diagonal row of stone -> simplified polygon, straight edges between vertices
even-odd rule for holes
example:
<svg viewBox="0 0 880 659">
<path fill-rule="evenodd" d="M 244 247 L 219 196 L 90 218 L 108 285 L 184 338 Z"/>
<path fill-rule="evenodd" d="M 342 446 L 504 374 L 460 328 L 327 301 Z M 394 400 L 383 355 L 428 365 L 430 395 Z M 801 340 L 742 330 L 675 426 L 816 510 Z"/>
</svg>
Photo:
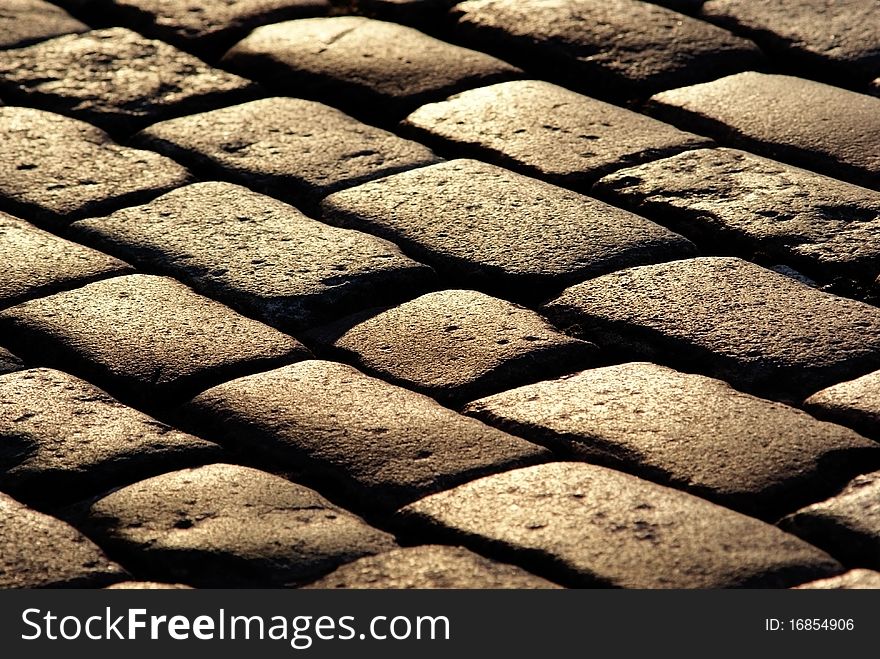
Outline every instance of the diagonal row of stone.
<svg viewBox="0 0 880 659">
<path fill-rule="evenodd" d="M 23 47 L 39 41 L 63 35 L 81 33 L 90 30 L 89 26 L 74 18 L 55 4 L 41 0 L 5 0 L 0 10 L 0 49 Z"/>
</svg>

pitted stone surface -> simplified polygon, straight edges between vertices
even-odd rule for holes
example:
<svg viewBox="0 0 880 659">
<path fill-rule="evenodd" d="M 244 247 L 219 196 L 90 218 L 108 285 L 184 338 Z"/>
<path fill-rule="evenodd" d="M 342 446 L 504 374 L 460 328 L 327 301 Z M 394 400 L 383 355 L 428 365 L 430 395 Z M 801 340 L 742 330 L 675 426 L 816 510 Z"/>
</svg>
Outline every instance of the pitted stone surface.
<svg viewBox="0 0 880 659">
<path fill-rule="evenodd" d="M 0 107 L 0 205 L 22 217 L 54 224 L 147 199 L 189 182 L 190 176 L 185 169 L 173 161 L 154 153 L 117 145 L 102 131 L 83 122 L 56 114 L 28 108 Z"/>
<path fill-rule="evenodd" d="M 538 60 L 583 88 L 596 94 L 645 96 L 660 90 L 704 81 L 757 65 L 761 60 L 760 52 L 754 44 L 717 27 L 658 6 L 633 0 L 493 0 L 475 0 L 459 4 L 452 10 L 458 18 L 457 34 L 469 43 L 531 65 Z"/>
<path fill-rule="evenodd" d="M 118 402 L 99 389 L 71 375 L 48 369 L 32 369 L 0 376 L 0 489 L 26 501 L 70 501 L 155 473 L 212 461 L 220 457 L 220 449 L 216 445 L 178 431 Z"/>
<path fill-rule="evenodd" d="M 692 496 L 623 473 L 584 463 L 552 463 L 487 477 L 426 498 L 401 509 L 398 522 L 477 545 L 500 558 L 512 560 L 576 586 L 607 585 L 631 588 L 717 588 L 743 586 L 788 586 L 841 572 L 840 565 L 821 551 L 772 526 Z"/>
<path fill-rule="evenodd" d="M 112 132 L 130 133 L 147 124 L 170 116 L 206 110 L 214 106 L 244 100 L 256 92 L 254 84 L 225 71 L 213 68 L 196 58 L 160 41 L 151 40 L 124 28 L 110 28 L 77 35 L 63 36 L 28 47 L 0 52 L 0 89 L 7 100 L 19 100 L 29 104 L 35 104 L 94 123 Z"/>
<path fill-rule="evenodd" d="M 804 407 L 814 415 L 854 428 L 868 436 L 880 439 L 880 370 L 861 377 L 832 386 L 816 393 L 805 401 Z"/>
<path fill-rule="evenodd" d="M 27 357 L 30 353 L 48 365 L 70 365 L 74 370 L 111 388 L 150 403 L 165 397 L 175 397 L 248 371 L 274 366 L 307 356 L 308 352 L 294 339 L 258 322 L 239 315 L 223 305 L 195 294 L 191 289 L 169 278 L 144 275 L 131 275 L 97 282 L 75 290 L 24 303 L 0 312 L 0 329 L 8 335 L 8 346 Z"/>
<path fill-rule="evenodd" d="M 482 157 L 565 186 L 583 185 L 610 171 L 670 155 L 685 150 L 708 145 L 710 141 L 637 113 L 581 95 L 543 81 L 525 80 L 508 82 L 464 92 L 444 102 L 426 105 L 409 116 L 405 124 L 424 140 L 440 142 L 445 147 L 465 156 Z"/>
<path fill-rule="evenodd" d="M 664 92 L 653 96 L 649 105 L 655 115 L 691 130 L 709 135 L 759 153 L 874 188 L 880 187 L 880 99 L 812 81 L 788 76 L 746 72 L 702 84 Z"/>
<path fill-rule="evenodd" d="M 880 272 L 880 192 L 850 184 L 740 151 L 722 148 L 691 151 L 613 173 L 600 180 L 595 188 L 599 193 L 636 212 L 658 220 L 697 241 L 721 245 L 734 243 L 749 251 L 782 260 L 815 275 L 845 274 L 873 280 Z"/>
<path fill-rule="evenodd" d="M 398 549 L 375 556 L 363 558 L 341 567 L 322 579 L 306 587 L 310 589 L 541 589 L 559 588 L 554 584 L 514 566 L 492 561 L 462 548 L 436 545 L 422 546 Z"/>
<path fill-rule="evenodd" d="M 31 509 L 5 494 L 0 493 L 0 589 L 79 587 L 96 587 L 124 579 L 128 575 L 122 568 L 109 560 L 100 549 L 74 528 L 59 520 Z"/>
<path fill-rule="evenodd" d="M 0 347 L 0 374 L 4 374 L 13 372 L 19 370 L 24 367 L 21 360 L 4 348 Z"/>
<path fill-rule="evenodd" d="M 629 363 L 581 372 L 574 376 L 527 386 L 470 403 L 464 411 L 492 425 L 547 446 L 563 454 L 631 472 L 639 476 L 688 491 L 721 504 L 763 518 L 775 518 L 819 497 L 816 491 L 823 488 L 829 493 L 870 464 L 880 465 L 880 446 L 841 426 L 817 421 L 800 410 L 738 392 L 722 381 L 646 363 Z"/>
<path fill-rule="evenodd" d="M 546 450 L 458 414 L 421 395 L 364 375 L 346 365 L 313 360 L 228 382 L 200 394 L 184 410 L 184 414 L 223 442 L 251 452 L 260 452 L 288 468 L 301 470 L 304 476 L 326 483 L 332 482 L 360 508 L 389 510 L 427 494 L 486 474 L 537 462 L 550 456 Z"/>
<path fill-rule="evenodd" d="M 715 376 L 746 390 L 774 398 L 798 401 L 816 390 L 880 366 L 880 311 L 876 307 L 822 292 L 782 275 L 736 258 L 706 257 L 624 270 L 573 286 L 544 307 L 556 325 L 587 337 L 603 347 L 629 356 L 667 363 Z"/>
<path fill-rule="evenodd" d="M 253 188 L 299 205 L 307 201 L 315 201 L 337 190 L 409 169 L 440 161 L 428 148 L 385 131 L 362 123 L 330 107 L 308 100 L 289 98 L 271 98 L 155 124 L 137 135 L 138 143 L 179 160 L 241 182 Z"/>
<path fill-rule="evenodd" d="M 5 0 L 0 8 L 0 48 L 12 48 L 21 47 L 42 40 L 62 35 L 89 31 L 89 27 L 71 16 L 61 8 L 42 0 Z"/>
<path fill-rule="evenodd" d="M 597 348 L 592 344 L 565 336 L 532 310 L 478 292 L 463 290 L 447 290 L 428 294 L 379 314 L 356 325 L 338 337 L 331 334 L 325 337 L 326 342 L 356 361 L 359 366 L 382 377 L 445 401 L 459 402 L 541 379 L 575 371 L 594 362 Z"/>
<path fill-rule="evenodd" d="M 880 569 L 880 471 L 856 477 L 840 494 L 826 501 L 809 506 L 781 520 L 779 524 L 784 529 L 799 536 L 824 549 L 848 565 Z"/>
<path fill-rule="evenodd" d="M 842 590 L 857 589 L 880 589 L 880 572 L 863 569 L 855 569 L 838 576 L 820 580 L 797 586 L 796 589 Z"/>
<path fill-rule="evenodd" d="M 868 80 L 880 74 L 880 4 L 863 0 L 789 0 L 784 3 L 768 2 L 755 2 L 751 0 L 710 0 L 702 6 L 701 17 L 752 38 L 768 52 L 780 55 L 807 67 L 826 66 L 837 72 Z"/>
<path fill-rule="evenodd" d="M 90 505 L 84 525 L 90 534 L 138 567 L 142 575 L 155 580 L 181 580 L 201 587 L 228 584 L 260 586 L 285 585 L 319 577 L 341 564 L 395 548 L 393 537 L 367 525 L 359 518 L 335 506 L 310 489 L 255 469 L 224 464 L 216 464 L 157 476 L 116 491 Z"/>
<path fill-rule="evenodd" d="M 119 211 L 108 217 L 85 220 L 72 225 L 73 233 L 105 250 L 185 281 L 201 292 L 223 301 L 274 326 L 295 330 L 367 307 L 396 302 L 414 296 L 428 288 L 434 279 L 432 270 L 404 256 L 395 245 L 363 233 L 332 227 L 309 218 L 291 206 L 230 183 L 199 183 L 173 191 L 146 205 Z"/>
<path fill-rule="evenodd" d="M 44 295 L 66 288 L 72 288 L 114 275 L 129 274 L 132 270 L 128 265 L 116 259 L 78 244 L 64 240 L 34 227 L 28 223 L 10 215 L 0 212 L 0 260 L 4 265 L 4 274 L 0 282 L 0 307 L 10 306 L 27 299 Z"/>
<path fill-rule="evenodd" d="M 333 104 L 365 112 L 370 104 L 377 104 L 382 113 L 404 112 L 430 100 L 437 100 L 462 90 L 517 77 L 521 72 L 516 68 L 491 56 L 440 41 L 409 27 L 355 16 L 342 16 L 329 18 L 301 19 L 258 28 L 229 51 L 223 61 L 228 67 L 245 75 L 254 74 L 293 95 L 316 96 Z"/>
<path fill-rule="evenodd" d="M 494 166 L 470 160 L 457 160 L 399 174 L 331 195 L 322 204 L 325 217 L 333 223 L 368 231 L 396 242 L 420 259 L 468 284 L 509 289 L 517 296 L 564 285 L 621 268 L 693 255 L 696 250 L 691 242 L 645 219 L 587 197 Z"/>
</svg>

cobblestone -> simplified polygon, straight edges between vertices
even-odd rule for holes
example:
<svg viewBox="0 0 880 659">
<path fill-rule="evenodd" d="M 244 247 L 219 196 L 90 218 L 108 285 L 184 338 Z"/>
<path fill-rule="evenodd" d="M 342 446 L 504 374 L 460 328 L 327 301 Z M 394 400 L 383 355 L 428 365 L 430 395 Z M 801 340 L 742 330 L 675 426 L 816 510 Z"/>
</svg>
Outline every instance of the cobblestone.
<svg viewBox="0 0 880 659">
<path fill-rule="evenodd" d="M 880 439 L 880 371 L 876 371 L 856 379 L 835 385 L 814 394 L 805 401 L 804 407 L 814 415 L 855 428 L 866 435 Z"/>
<path fill-rule="evenodd" d="M 4 348 L 0 347 L 0 375 L 13 372 L 22 369 L 23 365 L 20 359 Z"/>
<path fill-rule="evenodd" d="M 61 8 L 42 0 L 4 0 L 4 6 L 0 8 L 0 48 L 16 48 L 57 36 L 88 31 L 89 27 L 71 16 Z"/>
<path fill-rule="evenodd" d="M 127 581 L 106 586 L 104 590 L 180 590 L 191 589 L 190 587 L 179 584 L 168 584 L 156 582 L 145 582 Z"/>
<path fill-rule="evenodd" d="M 796 587 L 798 589 L 840 589 L 844 590 L 855 589 L 880 589 L 880 572 L 862 569 L 856 569 L 838 576 L 812 582 Z"/>
</svg>

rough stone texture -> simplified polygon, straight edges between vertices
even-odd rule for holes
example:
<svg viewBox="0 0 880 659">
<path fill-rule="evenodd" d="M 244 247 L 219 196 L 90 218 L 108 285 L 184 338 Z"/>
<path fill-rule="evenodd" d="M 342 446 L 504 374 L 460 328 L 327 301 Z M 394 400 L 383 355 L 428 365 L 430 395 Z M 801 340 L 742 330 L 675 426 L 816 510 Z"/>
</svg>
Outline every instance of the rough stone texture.
<svg viewBox="0 0 880 659">
<path fill-rule="evenodd" d="M 624 267 L 690 256 L 697 250 L 688 240 L 640 217 L 578 194 L 477 161 L 457 160 L 403 173 L 331 195 L 322 204 L 325 217 L 331 222 L 374 233 L 398 243 L 418 258 L 470 285 L 509 290 L 518 297 L 558 287 Z"/>
<path fill-rule="evenodd" d="M 807 399 L 804 404 L 804 408 L 816 416 L 852 427 L 868 436 L 880 439 L 880 371 L 875 371 L 859 378 L 838 384 L 818 392 Z"/>
<path fill-rule="evenodd" d="M 710 0 L 703 5 L 701 16 L 755 40 L 766 52 L 784 57 L 812 70 L 816 67 L 825 67 L 834 72 L 866 80 L 880 75 L 880 4 L 870 1 L 858 0 L 788 0 L 783 3 L 746 0 Z"/>
<path fill-rule="evenodd" d="M 314 202 L 337 190 L 409 169 L 440 161 L 428 148 L 385 131 L 362 123 L 330 107 L 308 100 L 289 98 L 270 98 L 156 124 L 139 133 L 136 139 L 139 144 L 161 152 L 178 160 L 243 183 L 253 188 L 299 205 Z"/>
<path fill-rule="evenodd" d="M 145 275 L 131 275 L 97 282 L 75 290 L 24 303 L 0 312 L 0 332 L 7 333 L 9 346 L 27 358 L 31 355 L 49 365 L 65 365 L 110 388 L 150 403 L 166 397 L 176 397 L 259 368 L 266 368 L 307 356 L 308 352 L 296 341 L 258 322 L 239 315 L 221 304 L 195 294 L 191 289 L 171 279 Z"/>
<path fill-rule="evenodd" d="M 631 472 L 642 477 L 675 487 L 759 517 L 773 519 L 821 496 L 823 489 L 829 494 L 868 465 L 880 466 L 880 446 L 841 426 L 820 422 L 800 410 L 739 393 L 724 382 L 647 363 L 628 363 L 583 372 L 567 378 L 530 385 L 470 403 L 464 410 L 483 421 L 554 449 L 558 453 Z"/>
<path fill-rule="evenodd" d="M 780 259 L 817 277 L 844 275 L 870 280 L 880 274 L 880 193 L 740 151 L 725 149 L 701 149 L 616 172 L 599 181 L 595 191 L 634 211 L 660 221 L 700 243 L 739 248 L 774 259 Z"/>
<path fill-rule="evenodd" d="M 147 582 L 127 581 L 107 586 L 104 590 L 168 590 L 191 589 L 190 587 L 180 584 L 168 584 L 156 582 Z"/>
<path fill-rule="evenodd" d="M 582 186 L 610 171 L 670 155 L 684 150 L 708 145 L 710 141 L 634 112 L 583 96 L 543 81 L 526 80 L 508 82 L 464 92 L 444 102 L 426 105 L 409 116 L 404 124 L 423 140 L 436 141 L 461 155 L 487 159 L 564 186 Z"/>
<path fill-rule="evenodd" d="M 258 586 L 289 585 L 321 576 L 341 564 L 395 548 L 394 538 L 365 524 L 361 519 L 337 507 L 312 490 L 258 470 L 232 465 L 218 464 L 161 475 L 118 490 L 92 504 L 84 524 L 88 532 L 136 566 L 147 579 L 182 580 L 197 586 L 236 585 Z"/>
<path fill-rule="evenodd" d="M 77 35 L 63 36 L 21 49 L 0 51 L 0 90 L 6 99 L 35 104 L 94 123 L 112 132 L 130 133 L 147 124 L 172 116 L 206 110 L 216 105 L 242 101 L 256 93 L 254 84 L 230 73 L 213 68 L 196 58 L 160 41 L 147 39 L 125 28 L 110 28 Z"/>
<path fill-rule="evenodd" d="M 183 415 L 198 427 L 208 429 L 220 442 L 253 453 L 258 452 L 323 487 L 332 484 L 357 507 L 369 510 L 390 510 L 424 495 L 490 473 L 541 461 L 550 456 L 546 450 L 460 415 L 423 396 L 364 375 L 347 365 L 313 360 L 225 383 L 200 394 L 183 409 Z"/>
<path fill-rule="evenodd" d="M 27 299 L 44 295 L 66 288 L 72 288 L 115 275 L 128 274 L 133 270 L 121 261 L 83 246 L 59 238 L 10 215 L 0 212 L 0 260 L 3 264 L 3 276 L 0 280 L 0 307 L 11 306 Z"/>
<path fill-rule="evenodd" d="M 658 6 L 632 0 L 475 0 L 457 5 L 452 11 L 458 16 L 457 35 L 468 42 L 530 67 L 537 61 L 542 62 L 558 77 L 564 77 L 581 88 L 598 95 L 643 97 L 660 90 L 704 81 L 761 64 L 761 54 L 754 44 L 709 24 Z"/>
<path fill-rule="evenodd" d="M 662 362 L 711 375 L 763 396 L 798 401 L 821 388 L 880 366 L 880 311 L 876 307 L 818 291 L 791 278 L 733 257 L 706 257 L 625 270 L 575 285 L 544 307 L 556 325 L 627 356 Z"/>
<path fill-rule="evenodd" d="M 578 586 L 605 585 L 632 588 L 715 588 L 745 586 L 786 586 L 839 573 L 842 567 L 821 551 L 772 526 L 676 490 L 669 489 L 617 471 L 581 463 L 551 463 L 488 477 L 413 503 L 400 511 L 398 522 L 458 539 L 505 559 L 515 561 L 568 584 Z"/>
<path fill-rule="evenodd" d="M 751 72 L 746 72 L 706 83 L 665 92 L 653 96 L 648 106 L 656 115 L 689 130 L 706 134 L 759 153 L 874 188 L 880 187 L 880 99 L 800 78 Z"/>
<path fill-rule="evenodd" d="M 839 495 L 824 502 L 811 505 L 781 520 L 779 524 L 784 529 L 799 536 L 829 552 L 847 565 L 880 569 L 880 471 L 856 477 Z"/>
<path fill-rule="evenodd" d="M 375 556 L 363 558 L 339 568 L 329 575 L 305 588 L 312 589 L 552 589 L 559 587 L 554 584 L 514 566 L 492 561 L 462 548 L 434 545 L 398 549 Z"/>
<path fill-rule="evenodd" d="M 147 199 L 188 182 L 190 178 L 186 170 L 171 160 L 154 153 L 120 146 L 111 141 L 106 133 L 81 121 L 34 109 L 17 107 L 0 107 L 0 206 L 23 217 L 54 224 Z"/>
<path fill-rule="evenodd" d="M 594 344 L 567 337 L 534 312 L 509 302 L 474 291 L 447 290 L 428 294 L 367 319 L 339 335 L 332 329 L 323 337 L 325 342 L 355 361 L 359 366 L 383 378 L 417 390 L 447 402 L 460 402 L 544 378 L 572 372 L 592 363 L 597 356 Z"/>
<path fill-rule="evenodd" d="M 795 587 L 797 589 L 841 590 L 858 589 L 880 589 L 880 572 L 863 569 L 855 569 L 836 577 L 815 581 Z"/>
<path fill-rule="evenodd" d="M 88 31 L 89 27 L 71 16 L 61 8 L 42 0 L 4 0 L 0 12 L 0 48 L 16 48 L 57 36 Z"/>
<path fill-rule="evenodd" d="M 104 218 L 89 219 L 74 224 L 72 230 L 85 241 L 98 244 L 102 250 L 120 254 L 138 264 L 179 278 L 202 292 L 283 329 L 298 329 L 368 307 L 405 300 L 428 288 L 434 280 L 433 270 L 404 256 L 395 245 L 363 233 L 329 226 L 307 217 L 291 206 L 233 184 L 210 182 L 180 188 L 144 206 L 125 209 Z"/>
<path fill-rule="evenodd" d="M 62 372 L 46 369 L 31 369 L 0 376 L 0 489 L 24 501 L 49 501 L 68 502 L 151 474 L 216 460 L 222 454 L 216 445 L 175 430 L 133 409 L 124 406 L 96 387 Z"/>
<path fill-rule="evenodd" d="M 95 587 L 123 579 L 128 575 L 122 568 L 109 560 L 100 549 L 74 528 L 57 519 L 30 509 L 5 494 L 0 493 L 0 589 L 79 587 Z"/>
<path fill-rule="evenodd" d="M 4 348 L 0 347 L 0 374 L 4 374 L 13 372 L 19 370 L 23 367 L 21 360 Z"/>
<path fill-rule="evenodd" d="M 385 118 L 390 113 L 405 112 L 431 100 L 437 100 L 462 90 L 517 77 L 521 72 L 516 68 L 491 56 L 437 40 L 409 27 L 355 16 L 297 20 L 258 28 L 229 51 L 223 60 L 225 65 L 244 75 L 253 75 L 283 89 L 287 95 L 313 96 L 337 105 L 368 113 L 371 105 Z"/>
</svg>

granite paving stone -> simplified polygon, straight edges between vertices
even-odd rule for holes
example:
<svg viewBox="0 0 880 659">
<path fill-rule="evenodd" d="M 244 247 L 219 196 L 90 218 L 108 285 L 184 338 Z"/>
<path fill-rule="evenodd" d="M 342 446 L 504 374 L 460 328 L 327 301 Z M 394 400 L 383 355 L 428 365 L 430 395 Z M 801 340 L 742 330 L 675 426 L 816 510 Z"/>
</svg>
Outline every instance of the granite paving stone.
<svg viewBox="0 0 880 659">
<path fill-rule="evenodd" d="M 358 323 L 340 335 L 332 328 L 322 337 L 324 341 L 360 367 L 383 378 L 450 403 L 461 402 L 530 382 L 571 372 L 592 364 L 596 359 L 596 346 L 561 333 L 537 313 L 515 304 L 474 291 L 462 290 L 446 290 L 427 294 Z"/>
<path fill-rule="evenodd" d="M 804 403 L 804 408 L 816 416 L 854 428 L 868 436 L 880 439 L 880 371 L 876 371 L 861 377 L 834 385 L 810 396 Z"/>
<path fill-rule="evenodd" d="M 863 569 L 855 569 L 841 575 L 804 584 L 796 587 L 796 589 L 842 590 L 859 589 L 880 589 L 880 572 Z"/>
<path fill-rule="evenodd" d="M 78 289 L 23 303 L 0 312 L 0 331 L 8 336 L 7 345 L 27 358 L 30 354 L 42 364 L 67 368 L 105 387 L 116 395 L 124 394 L 147 405 L 177 397 L 260 368 L 269 368 L 305 357 L 309 354 L 296 340 L 254 320 L 239 315 L 221 304 L 196 294 L 190 288 L 169 278 L 146 275 L 130 275 L 97 282 Z"/>
<path fill-rule="evenodd" d="M 762 55 L 753 43 L 710 24 L 653 4 L 630 0 L 474 0 L 459 4 L 452 11 L 457 16 L 456 34 L 461 40 L 531 68 L 540 62 L 553 75 L 597 95 L 644 97 L 660 90 L 701 82 L 761 65 Z"/>
<path fill-rule="evenodd" d="M 363 520 L 333 505 L 315 491 L 273 475 L 250 468 L 225 464 L 214 464 L 194 469 L 182 470 L 147 479 L 112 493 L 90 505 L 84 525 L 89 533 L 139 569 L 139 573 L 150 579 L 173 581 L 181 580 L 196 586 L 236 585 L 245 586 L 270 586 L 289 585 L 319 577 L 343 563 L 395 548 L 394 537 L 367 525 Z"/>
<path fill-rule="evenodd" d="M 72 527 L 58 519 L 31 509 L 5 494 L 0 493 L 0 589 L 60 588 L 65 587 L 99 587 L 115 581 L 121 581 L 128 576 L 124 569 L 107 558 L 101 549 Z"/>
<path fill-rule="evenodd" d="M 4 275 L 0 282 L 0 307 L 11 306 L 27 299 L 83 285 L 103 278 L 132 273 L 132 268 L 119 260 L 75 243 L 57 237 L 6 213 L 0 212 L 0 260 L 4 265 Z"/>
<path fill-rule="evenodd" d="M 409 27 L 357 16 L 340 16 L 325 18 L 301 19 L 258 28 L 229 51 L 223 58 L 224 65 L 244 75 L 255 75 L 288 95 L 314 97 L 334 105 L 368 114 L 380 113 L 385 119 L 390 114 L 403 113 L 431 100 L 439 100 L 459 91 L 517 77 L 521 74 L 520 70 L 489 55 L 443 42 Z"/>
<path fill-rule="evenodd" d="M 641 114 L 578 94 L 543 81 L 523 80 L 507 82 L 464 92 L 446 101 L 423 106 L 408 117 L 404 124 L 422 140 L 437 144 L 460 155 L 486 159 L 564 186 L 582 186 L 611 171 L 710 144 L 710 140 L 678 129 Z"/>
<path fill-rule="evenodd" d="M 402 527 L 461 541 L 499 558 L 528 566 L 530 570 L 575 586 L 604 585 L 629 588 L 715 588 L 757 586 L 770 587 L 789 586 L 842 572 L 841 566 L 824 552 L 770 525 L 693 496 L 599 466 L 582 463 L 550 463 L 487 477 L 420 500 L 400 510 L 397 521 Z"/>
<path fill-rule="evenodd" d="M 73 376 L 51 369 L 30 369 L 0 376 L 0 489 L 26 502 L 69 502 L 154 473 L 215 461 L 222 455 L 219 446 L 176 430 L 120 403 L 101 390 Z"/>
<path fill-rule="evenodd" d="M 254 83 L 222 70 L 214 68 L 193 56 L 160 41 L 148 39 L 126 28 L 108 28 L 77 35 L 63 36 L 20 49 L 0 51 L 0 91 L 5 99 L 42 107 L 88 121 L 114 133 L 128 134 L 150 123 L 173 116 L 206 110 L 221 105 L 244 101 L 257 93 Z"/>
<path fill-rule="evenodd" d="M 744 251 L 783 261 L 815 276 L 828 278 L 836 274 L 872 280 L 880 273 L 880 192 L 854 185 L 737 150 L 721 148 L 690 151 L 635 167 L 616 171 L 598 182 L 593 191 L 631 210 L 656 220 L 693 239 L 698 243 L 730 249 L 734 245 Z"/>
<path fill-rule="evenodd" d="M 333 108 L 313 101 L 290 98 L 270 98 L 154 124 L 137 135 L 136 143 L 216 175 L 220 175 L 299 206 L 307 205 L 337 190 L 409 169 L 435 163 L 440 161 L 427 147 L 358 121 Z"/>
<path fill-rule="evenodd" d="M 514 566 L 493 561 L 460 547 L 427 545 L 399 549 L 373 556 L 363 558 L 341 567 L 306 588 L 313 589 L 551 589 L 560 587 Z"/>
<path fill-rule="evenodd" d="M 421 395 L 362 374 L 350 366 L 324 361 L 312 360 L 228 382 L 200 394 L 182 410 L 182 416 L 224 444 L 269 457 L 275 464 L 296 471 L 296 479 L 306 478 L 327 487 L 332 486 L 361 509 L 383 512 L 428 494 L 483 475 L 548 459 L 547 450 L 458 414 Z"/>
<path fill-rule="evenodd" d="M 873 188 L 880 188 L 880 99 L 805 79 L 782 75 L 745 72 L 710 82 L 660 93 L 651 98 L 649 108 L 655 115 L 679 126 L 764 155 Z"/>
<path fill-rule="evenodd" d="M 83 122 L 56 114 L 35 109 L 5 106 L 0 108 L 0 203 L 5 209 L 26 219 L 42 222 L 56 227 L 73 219 L 143 201 L 189 182 L 190 176 L 186 169 L 169 159 L 154 153 L 116 145 L 102 130 Z"/>
<path fill-rule="evenodd" d="M 880 569 L 880 471 L 855 477 L 841 493 L 823 502 L 808 506 L 782 519 L 779 524 L 784 529 L 824 549 L 849 566 Z"/>
<path fill-rule="evenodd" d="M 57 36 L 88 31 L 90 27 L 71 16 L 62 8 L 42 0 L 5 0 L 0 8 L 0 49 L 21 47 L 39 41 Z"/>
<path fill-rule="evenodd" d="M 412 297 L 434 285 L 434 271 L 404 256 L 395 245 L 364 233 L 332 227 L 312 219 L 287 204 L 230 183 L 205 182 L 174 190 L 146 205 L 121 210 L 108 217 L 84 220 L 71 226 L 75 235 L 107 252 L 119 254 L 137 264 L 176 277 L 200 291 L 273 325 L 288 330 L 299 329 L 368 307 L 392 303 Z"/>
<path fill-rule="evenodd" d="M 823 489 L 829 495 L 868 465 L 880 466 L 880 446 L 844 427 L 819 421 L 802 411 L 740 392 L 721 381 L 648 363 L 629 363 L 584 371 L 575 375 L 507 391 L 469 404 L 464 411 L 492 425 L 547 446 L 560 454 L 619 469 L 684 490 L 757 517 L 774 519 L 820 497 Z"/>
<path fill-rule="evenodd" d="M 521 298 L 625 267 L 695 255 L 696 247 L 684 238 L 638 216 L 590 198 L 487 164 L 469 160 L 456 160 L 391 176 L 331 195 L 322 204 L 325 219 L 334 224 L 371 232 L 397 243 L 414 256 L 470 287 L 485 287 Z"/>
<path fill-rule="evenodd" d="M 0 347 L 0 374 L 10 373 L 22 369 L 23 365 L 20 359 L 4 348 Z"/>
<path fill-rule="evenodd" d="M 608 351 L 616 351 L 626 358 L 645 359 L 718 377 L 744 390 L 767 397 L 800 402 L 804 397 L 826 386 L 880 367 L 880 310 L 873 306 L 820 291 L 791 278 L 734 257 L 703 257 L 623 270 L 573 286 L 543 308 L 556 326 L 589 338 Z"/>
</svg>

